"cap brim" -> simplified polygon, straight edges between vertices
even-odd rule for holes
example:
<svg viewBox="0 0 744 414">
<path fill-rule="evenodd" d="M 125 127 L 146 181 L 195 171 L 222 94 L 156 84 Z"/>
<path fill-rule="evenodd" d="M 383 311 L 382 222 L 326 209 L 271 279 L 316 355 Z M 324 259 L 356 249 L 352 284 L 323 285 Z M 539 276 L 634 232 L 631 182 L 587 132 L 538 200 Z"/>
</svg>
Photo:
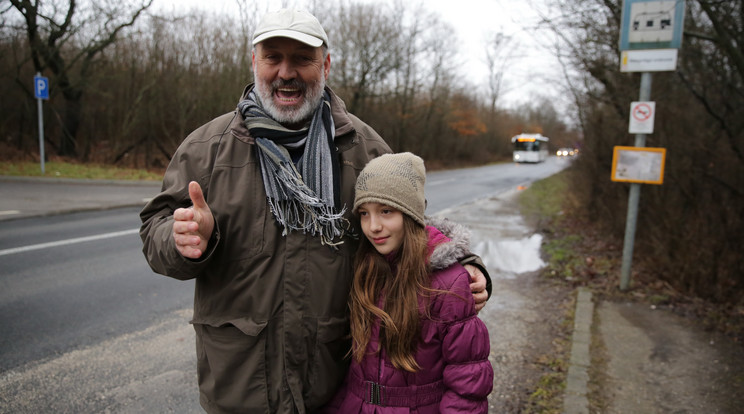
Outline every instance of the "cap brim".
<svg viewBox="0 0 744 414">
<path fill-rule="evenodd" d="M 296 40 L 313 47 L 319 47 L 323 44 L 323 40 L 318 38 L 301 32 L 290 30 L 274 30 L 262 34 L 258 36 L 253 39 L 253 46 L 267 39 L 277 37 L 283 37 L 290 38 Z"/>
</svg>

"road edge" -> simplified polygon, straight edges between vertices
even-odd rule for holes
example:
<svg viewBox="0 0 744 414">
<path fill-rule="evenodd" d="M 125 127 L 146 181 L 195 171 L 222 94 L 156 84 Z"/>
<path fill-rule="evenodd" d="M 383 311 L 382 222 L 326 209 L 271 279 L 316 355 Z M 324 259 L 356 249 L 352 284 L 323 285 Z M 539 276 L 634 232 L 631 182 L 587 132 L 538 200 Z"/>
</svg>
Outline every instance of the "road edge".
<svg viewBox="0 0 744 414">
<path fill-rule="evenodd" d="M 579 287 L 577 295 L 572 338 L 571 353 L 564 397 L 564 414 L 589 414 L 589 407 L 587 385 L 589 378 L 589 371 L 591 364 L 590 350 L 591 340 L 591 330 L 593 319 L 594 307 L 591 290 Z"/>
</svg>

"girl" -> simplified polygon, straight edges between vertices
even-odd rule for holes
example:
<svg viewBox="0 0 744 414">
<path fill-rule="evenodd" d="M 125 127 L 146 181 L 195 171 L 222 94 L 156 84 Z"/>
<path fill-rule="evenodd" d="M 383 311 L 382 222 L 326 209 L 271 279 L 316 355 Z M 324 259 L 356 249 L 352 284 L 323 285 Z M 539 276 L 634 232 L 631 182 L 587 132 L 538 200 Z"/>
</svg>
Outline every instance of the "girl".
<svg viewBox="0 0 744 414">
<path fill-rule="evenodd" d="M 357 180 L 354 210 L 359 215 L 364 236 L 355 260 L 355 274 L 350 296 L 352 345 L 351 366 L 344 383 L 326 412 L 355 413 L 488 413 L 487 396 L 492 389 L 493 371 L 488 359 L 490 348 L 487 327 L 476 315 L 467 272 L 456 259 L 469 253 L 469 236 L 463 228 L 446 221 L 425 223 L 424 212 L 426 203 L 424 194 L 425 170 L 422 159 L 410 153 L 383 155 L 371 161 L 363 170 Z"/>
</svg>

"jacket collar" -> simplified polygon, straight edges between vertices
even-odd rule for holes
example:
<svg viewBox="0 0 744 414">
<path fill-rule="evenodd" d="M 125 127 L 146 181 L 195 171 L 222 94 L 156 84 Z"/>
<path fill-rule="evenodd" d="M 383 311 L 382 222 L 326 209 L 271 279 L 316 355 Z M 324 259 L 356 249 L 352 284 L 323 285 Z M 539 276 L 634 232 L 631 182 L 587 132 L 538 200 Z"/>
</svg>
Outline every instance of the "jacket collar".
<svg viewBox="0 0 744 414">
<path fill-rule="evenodd" d="M 465 227 L 445 218 L 433 217 L 426 217 L 426 224 L 425 228 L 428 237 L 427 246 L 429 255 L 428 259 L 433 271 L 445 269 L 453 264 L 458 263 L 461 258 L 471 255 L 470 246 L 470 231 Z M 392 267 L 396 265 L 398 250 L 389 254 L 384 257 Z"/>
<path fill-rule="evenodd" d="M 467 256 L 470 252 L 470 233 L 468 229 L 461 225 L 443 218 L 433 217 L 426 217 L 426 227 L 429 238 L 429 248 L 430 253 L 429 260 L 433 270 L 438 270 L 446 268 L 459 261 L 457 259 Z"/>
</svg>

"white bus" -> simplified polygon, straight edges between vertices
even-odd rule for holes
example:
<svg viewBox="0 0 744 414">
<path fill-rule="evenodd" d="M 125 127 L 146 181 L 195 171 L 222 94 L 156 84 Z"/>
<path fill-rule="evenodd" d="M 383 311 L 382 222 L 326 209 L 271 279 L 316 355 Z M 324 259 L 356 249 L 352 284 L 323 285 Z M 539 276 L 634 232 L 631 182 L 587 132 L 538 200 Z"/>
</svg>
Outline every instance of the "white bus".
<svg viewBox="0 0 744 414">
<path fill-rule="evenodd" d="M 522 163 L 527 162 L 538 163 L 546 160 L 548 156 L 548 138 L 538 133 L 536 134 L 523 134 L 517 135 L 512 138 L 512 142 L 514 147 L 513 156 L 514 162 Z"/>
</svg>

